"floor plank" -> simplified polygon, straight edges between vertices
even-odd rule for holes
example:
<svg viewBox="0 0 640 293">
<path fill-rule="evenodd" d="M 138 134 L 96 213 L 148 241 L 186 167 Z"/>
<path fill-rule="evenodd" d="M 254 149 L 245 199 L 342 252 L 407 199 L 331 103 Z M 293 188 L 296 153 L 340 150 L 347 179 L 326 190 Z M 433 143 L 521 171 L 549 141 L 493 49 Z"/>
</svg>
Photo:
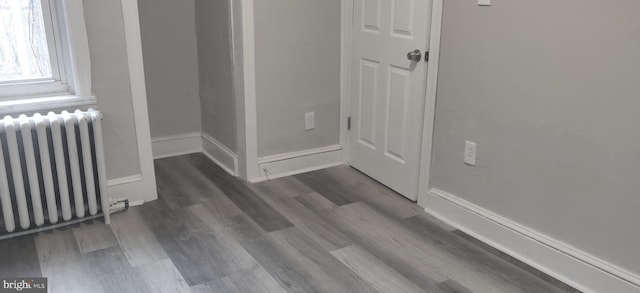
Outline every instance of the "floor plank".
<svg viewBox="0 0 640 293">
<path fill-rule="evenodd" d="M 443 230 L 447 231 L 448 232 L 453 232 L 457 230 L 457 229 L 447 224 L 434 216 L 429 214 L 425 212 L 424 212 L 408 218 L 415 218 L 413 217 L 419 218 L 423 221 L 425 221 L 436 225 Z"/>
<path fill-rule="evenodd" d="M 89 222 L 81 223 L 79 226 L 72 229 L 75 239 L 82 254 L 117 246 L 119 245 L 110 227 L 99 221 L 91 221 Z"/>
<path fill-rule="evenodd" d="M 190 292 L 191 290 L 182 276 L 170 259 L 164 259 L 159 261 L 148 263 L 139 267 L 140 274 L 151 292 L 165 293 L 180 292 Z"/>
<path fill-rule="evenodd" d="M 251 268 L 245 269 L 229 277 L 233 284 L 233 286 L 239 290 L 232 292 L 257 293 L 278 293 L 287 292 L 283 287 L 279 285 L 277 281 L 268 273 L 265 270 L 262 266 L 258 265 Z M 211 288 L 216 288 L 220 285 L 210 285 Z"/>
<path fill-rule="evenodd" d="M 299 267 L 289 259 L 286 253 L 280 250 L 252 220 L 246 216 L 242 215 L 233 217 L 231 219 L 236 238 L 239 242 L 278 283 L 282 287 L 288 292 L 312 292 L 316 291 L 310 281 L 310 277 L 304 274 L 304 269 Z"/>
<path fill-rule="evenodd" d="M 248 216 L 253 220 L 264 230 L 268 232 L 286 228 L 293 226 L 290 222 L 265 202 L 258 196 L 246 185 L 241 181 L 225 172 L 225 171 L 211 162 L 202 154 L 188 157 L 193 166 L 205 175 L 213 183 Z"/>
<path fill-rule="evenodd" d="M 104 249 L 95 251 L 88 253 L 82 255 L 82 261 L 84 269 L 92 280 L 97 280 L 100 284 L 104 292 L 129 292 L 133 293 L 138 292 L 151 292 L 145 283 L 138 270 L 129 266 L 125 255 L 119 247 L 111 247 Z M 80 283 L 86 280 L 79 279 Z"/>
<path fill-rule="evenodd" d="M 250 188 L 255 187 L 261 190 L 266 191 L 276 196 L 276 198 L 294 198 L 298 196 L 303 195 L 314 192 L 314 190 L 305 184 L 294 177 L 285 177 L 277 179 L 269 180 L 250 185 Z"/>
<path fill-rule="evenodd" d="M 0 241 L 0 276 L 5 277 L 42 277 L 42 274 L 33 235 L 13 238 Z"/>
<path fill-rule="evenodd" d="M 315 191 L 323 196 L 337 206 L 341 206 L 359 201 L 359 198 L 353 196 L 351 192 L 348 191 L 343 184 L 341 184 L 323 172 L 319 172 L 312 172 L 295 175 L 294 177 L 307 185 Z"/>
<path fill-rule="evenodd" d="M 120 247 L 123 251 L 130 265 L 135 267 L 169 258 L 168 257 L 160 244 L 147 225 L 145 224 L 141 214 L 142 207 L 132 207 L 127 212 L 111 215 L 112 222 L 110 226 Z"/>
<path fill-rule="evenodd" d="M 285 229 L 269 233 L 269 235 L 278 245 L 282 250 L 287 251 L 290 256 L 292 261 L 305 270 L 306 274 L 310 276 L 315 288 L 322 292 L 379 292 L 370 285 L 333 256 L 312 239 L 296 228 L 296 226 L 291 228 Z"/>
<path fill-rule="evenodd" d="M 256 266 L 257 262 L 243 247 L 233 236 L 233 233 L 231 229 L 226 227 L 225 224 L 227 219 L 223 219 L 222 222 L 214 217 L 207 208 L 201 205 L 195 205 L 187 209 L 205 223 L 216 236 L 219 241 L 217 247 L 214 248 L 220 252 L 221 257 L 225 260 L 226 266 L 224 270 L 226 276 L 233 274 L 238 271 Z"/>
<path fill-rule="evenodd" d="M 382 184 L 372 179 L 363 173 L 349 166 L 344 165 L 318 171 L 327 173 L 333 180 L 348 188 L 354 195 L 360 201 L 366 202 L 370 206 L 375 208 L 381 212 L 392 217 L 403 218 L 413 216 L 424 213 L 424 210 L 415 203 Z"/>
<path fill-rule="evenodd" d="M 142 278 L 139 272 L 136 268 L 127 268 L 106 274 L 99 279 L 103 292 L 142 293 L 148 292 L 152 293 L 156 292 L 147 287 Z M 85 291 L 89 293 L 94 291 Z"/>
<path fill-rule="evenodd" d="M 436 288 L 431 288 L 427 290 L 430 293 L 472 293 L 474 292 L 453 280 L 448 280 L 437 284 Z"/>
<path fill-rule="evenodd" d="M 219 279 L 213 280 L 207 283 L 192 287 L 191 290 L 192 293 L 224 293 L 247 292 L 239 290 L 228 277 L 224 277 Z"/>
<path fill-rule="evenodd" d="M 211 281 L 207 283 L 207 287 L 210 291 L 208 292 L 223 293 L 228 293 L 241 292 L 241 290 L 235 286 L 233 282 L 230 278 L 226 277 L 224 277 L 219 279 Z M 249 276 L 247 275 L 247 277 L 251 277 Z"/>
<path fill-rule="evenodd" d="M 338 206 L 361 201 L 366 203 L 375 208 L 380 212 L 395 218 L 403 218 L 413 216 L 423 212 L 416 204 L 401 196 L 385 186 L 371 179 L 357 170 L 347 166 L 340 166 L 316 171 L 294 176 Z"/>
<path fill-rule="evenodd" d="M 337 207 L 335 204 L 316 192 L 305 194 L 294 198 L 298 201 L 308 209 L 313 211 L 317 210 L 328 209 L 332 209 Z"/>
<path fill-rule="evenodd" d="M 318 211 L 319 215 L 324 219 L 340 229 L 360 246 L 413 282 L 422 288 L 431 287 L 450 278 L 445 273 L 433 264 L 433 260 L 425 253 L 426 248 L 421 247 L 421 243 L 407 243 L 410 241 L 415 242 L 401 225 L 394 222 L 389 217 L 380 214 L 375 210 L 364 203 L 359 202 L 340 207 L 335 209 Z"/>
<path fill-rule="evenodd" d="M 56 230 L 37 234 L 34 239 L 42 273 L 42 276 L 48 278 L 48 285 L 51 292 L 105 292 L 102 288 L 100 282 L 93 277 L 85 268 L 78 246 L 70 228 L 65 230 Z"/>
<path fill-rule="evenodd" d="M 181 179 L 182 175 L 174 170 L 174 165 L 178 165 L 172 162 L 178 160 L 178 158 L 168 158 L 164 160 L 156 160 L 154 165 L 155 169 L 157 187 L 158 197 L 164 200 L 169 207 L 174 208 L 188 207 L 189 206 L 201 202 L 202 199 L 198 196 L 192 193 L 182 189 L 185 186 Z"/>
<path fill-rule="evenodd" d="M 358 275 L 370 283 L 381 292 L 425 292 L 423 290 L 393 269 L 388 266 L 383 262 L 363 249 L 355 245 L 332 251 L 331 254 L 337 258 Z"/>
<path fill-rule="evenodd" d="M 165 252 L 173 262 L 190 286 L 201 284 L 217 278 L 224 277 L 225 261 L 215 247 L 219 244 L 218 240 L 206 225 L 199 220 L 196 216 L 183 209 L 171 209 L 161 200 L 147 203 L 142 211 L 145 222 L 158 240 Z"/>
<path fill-rule="evenodd" d="M 258 195 L 266 202 L 273 207 L 298 229 L 310 237 L 327 251 L 333 250 L 350 245 L 353 242 L 346 236 L 303 205 L 292 196 L 281 196 L 281 193 L 277 193 L 277 189 L 285 189 L 285 186 L 279 186 L 281 182 L 273 182 L 269 183 L 269 188 L 265 188 L 264 185 L 258 185 L 253 188 Z"/>
<path fill-rule="evenodd" d="M 193 166 L 191 162 L 185 158 L 179 157 L 175 157 L 171 162 L 171 166 L 175 166 L 174 171 L 179 172 L 179 177 L 173 180 L 180 190 L 192 194 L 198 198 L 197 203 L 211 202 L 213 206 L 217 208 L 216 212 L 219 212 L 223 216 L 230 216 L 242 214 L 242 212 L 229 198 L 225 193 L 221 190 L 208 178 L 201 172 Z"/>
</svg>

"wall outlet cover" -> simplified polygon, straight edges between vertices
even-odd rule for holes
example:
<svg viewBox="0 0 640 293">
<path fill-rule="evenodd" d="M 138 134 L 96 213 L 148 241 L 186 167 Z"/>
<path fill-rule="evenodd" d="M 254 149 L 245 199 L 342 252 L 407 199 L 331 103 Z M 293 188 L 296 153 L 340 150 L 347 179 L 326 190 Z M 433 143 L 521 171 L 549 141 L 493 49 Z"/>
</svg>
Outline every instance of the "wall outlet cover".
<svg viewBox="0 0 640 293">
<path fill-rule="evenodd" d="M 468 165 L 475 166 L 476 166 L 477 160 L 476 156 L 477 148 L 477 143 L 469 141 L 465 141 L 465 142 L 464 163 Z"/>
<path fill-rule="evenodd" d="M 309 112 L 305 113 L 305 131 L 307 131 L 315 128 L 315 112 Z"/>
</svg>

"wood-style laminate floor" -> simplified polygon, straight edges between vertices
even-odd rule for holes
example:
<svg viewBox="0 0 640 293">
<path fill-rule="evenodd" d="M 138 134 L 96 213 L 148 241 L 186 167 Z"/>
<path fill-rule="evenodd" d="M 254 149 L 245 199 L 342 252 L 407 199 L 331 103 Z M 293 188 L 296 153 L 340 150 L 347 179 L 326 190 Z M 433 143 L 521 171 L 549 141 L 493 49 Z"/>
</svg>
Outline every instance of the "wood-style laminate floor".
<svg viewBox="0 0 640 293">
<path fill-rule="evenodd" d="M 342 166 L 256 184 L 247 184 L 227 174 L 201 154 L 193 154 L 155 161 L 159 200 L 113 215 L 113 224 L 109 227 L 98 221 L 29 236 L 0 241 L 0 277 L 48 277 L 52 292 L 401 292 L 577 292 L 571 288 L 453 229 L 424 213 L 421 208 L 352 168 Z"/>
</svg>

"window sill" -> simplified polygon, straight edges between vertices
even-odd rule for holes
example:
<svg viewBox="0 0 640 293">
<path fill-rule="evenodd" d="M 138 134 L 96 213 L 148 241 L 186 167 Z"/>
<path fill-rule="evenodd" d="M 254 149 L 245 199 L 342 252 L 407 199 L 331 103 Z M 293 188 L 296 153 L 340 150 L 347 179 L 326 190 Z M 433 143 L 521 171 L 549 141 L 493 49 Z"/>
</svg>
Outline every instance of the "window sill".
<svg viewBox="0 0 640 293">
<path fill-rule="evenodd" d="M 23 114 L 31 115 L 38 112 L 42 114 L 45 114 L 50 111 L 61 111 L 63 110 L 72 111 L 79 108 L 83 109 L 97 106 L 96 98 L 93 96 L 85 96 L 64 95 L 60 96 L 45 97 L 29 98 L 25 98 L 10 100 L 0 100 L 0 118 L 7 115 L 16 116 Z"/>
</svg>

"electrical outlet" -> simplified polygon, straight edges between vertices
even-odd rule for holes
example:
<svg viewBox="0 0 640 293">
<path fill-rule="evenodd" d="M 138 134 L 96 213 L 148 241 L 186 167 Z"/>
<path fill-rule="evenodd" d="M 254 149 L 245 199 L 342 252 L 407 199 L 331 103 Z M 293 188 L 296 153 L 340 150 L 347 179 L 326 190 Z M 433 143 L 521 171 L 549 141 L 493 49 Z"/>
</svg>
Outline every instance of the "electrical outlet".
<svg viewBox="0 0 640 293">
<path fill-rule="evenodd" d="M 468 165 L 475 166 L 476 166 L 476 158 L 477 144 L 474 142 L 469 141 L 465 141 L 465 142 L 464 163 Z"/>
<path fill-rule="evenodd" d="M 315 128 L 315 112 L 309 112 L 305 113 L 305 131 L 307 131 Z"/>
</svg>

